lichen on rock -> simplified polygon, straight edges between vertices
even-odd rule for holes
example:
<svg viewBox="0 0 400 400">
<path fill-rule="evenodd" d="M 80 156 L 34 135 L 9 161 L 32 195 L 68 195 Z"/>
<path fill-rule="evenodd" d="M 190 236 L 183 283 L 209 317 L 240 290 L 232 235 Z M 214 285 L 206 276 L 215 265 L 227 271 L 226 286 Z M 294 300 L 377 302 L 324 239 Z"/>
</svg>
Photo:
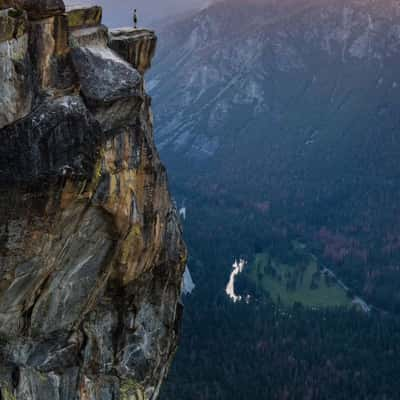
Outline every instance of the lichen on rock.
<svg viewBox="0 0 400 400">
<path fill-rule="evenodd" d="M 2 399 L 35 400 L 107 400 L 116 399 L 155 400 L 176 348 L 181 306 L 179 302 L 186 252 L 177 215 L 169 194 L 166 172 L 160 161 L 153 139 L 151 100 L 144 90 L 143 73 L 150 66 L 156 41 L 154 33 L 127 40 L 137 54 L 132 58 L 109 47 L 112 40 L 101 23 L 101 9 L 66 10 L 61 0 L 45 0 L 33 3 L 27 0 L 0 1 L 0 68 L 4 73 L 0 77 L 0 136 L 2 143 L 0 150 L 0 390 Z M 149 35 L 153 38 L 153 49 L 149 44 Z"/>
<path fill-rule="evenodd" d="M 121 384 L 120 393 L 121 400 L 145 400 L 145 398 L 144 389 L 139 385 L 132 379 L 128 379 Z"/>
<path fill-rule="evenodd" d="M 70 29 L 86 28 L 100 25 L 102 17 L 102 8 L 97 6 L 74 5 L 67 7 L 67 11 L 68 23 Z"/>
</svg>

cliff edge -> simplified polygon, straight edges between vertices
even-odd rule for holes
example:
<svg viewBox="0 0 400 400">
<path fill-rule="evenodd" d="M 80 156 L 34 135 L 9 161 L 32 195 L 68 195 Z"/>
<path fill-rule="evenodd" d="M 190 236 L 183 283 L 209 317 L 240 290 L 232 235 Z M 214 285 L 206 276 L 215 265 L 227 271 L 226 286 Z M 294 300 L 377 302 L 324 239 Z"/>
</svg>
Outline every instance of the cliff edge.
<svg viewBox="0 0 400 400">
<path fill-rule="evenodd" d="M 156 36 L 152 31 L 127 29 L 111 31 L 101 24 L 101 8 L 76 6 L 67 10 L 61 0 L 0 0 L 0 230 L 0 399 L 37 400 L 123 400 L 156 399 L 176 348 L 181 309 L 179 300 L 186 253 L 177 216 L 168 191 L 166 174 L 154 145 L 150 97 L 145 92 L 143 75 L 150 66 L 156 45 Z"/>
</svg>

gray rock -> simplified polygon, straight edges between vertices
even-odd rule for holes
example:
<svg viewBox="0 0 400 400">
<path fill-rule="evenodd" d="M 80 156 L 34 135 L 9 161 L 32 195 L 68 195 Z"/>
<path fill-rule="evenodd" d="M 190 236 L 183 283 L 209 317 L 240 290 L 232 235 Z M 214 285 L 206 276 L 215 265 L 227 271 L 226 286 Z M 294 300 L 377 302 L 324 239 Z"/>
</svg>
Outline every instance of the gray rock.
<svg viewBox="0 0 400 400">
<path fill-rule="evenodd" d="M 143 102 L 144 95 L 142 90 L 143 84 L 141 75 L 130 65 L 109 48 L 105 46 L 95 46 L 73 48 L 73 60 L 81 85 L 81 90 L 87 105 L 93 113 L 105 131 L 118 127 L 132 119 L 137 115 Z"/>
<path fill-rule="evenodd" d="M 134 98 L 141 95 L 141 86 L 142 80 L 138 72 L 109 48 L 101 46 L 93 46 L 89 47 L 82 47 L 73 49 L 73 60 L 80 79 L 82 93 L 87 101 L 98 104 L 99 103 L 105 104 L 128 98 Z"/>
</svg>

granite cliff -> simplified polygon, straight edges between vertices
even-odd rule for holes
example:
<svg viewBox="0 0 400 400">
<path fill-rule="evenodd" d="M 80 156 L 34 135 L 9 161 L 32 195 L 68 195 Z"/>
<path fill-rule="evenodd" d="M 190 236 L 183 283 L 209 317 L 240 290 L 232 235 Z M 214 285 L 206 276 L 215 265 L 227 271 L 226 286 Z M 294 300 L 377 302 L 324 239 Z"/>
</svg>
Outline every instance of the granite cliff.
<svg viewBox="0 0 400 400">
<path fill-rule="evenodd" d="M 156 37 L 152 31 L 127 29 L 111 31 L 101 24 L 102 9 L 98 7 L 77 7 L 66 9 L 62 0 L 0 0 L 0 241 L 0 399 L 39 400 L 68 400 L 155 399 L 176 348 L 181 309 L 179 301 L 186 254 L 177 215 L 168 191 L 166 173 L 154 145 L 151 100 L 145 91 L 143 75 L 150 66 L 156 44 Z"/>
</svg>

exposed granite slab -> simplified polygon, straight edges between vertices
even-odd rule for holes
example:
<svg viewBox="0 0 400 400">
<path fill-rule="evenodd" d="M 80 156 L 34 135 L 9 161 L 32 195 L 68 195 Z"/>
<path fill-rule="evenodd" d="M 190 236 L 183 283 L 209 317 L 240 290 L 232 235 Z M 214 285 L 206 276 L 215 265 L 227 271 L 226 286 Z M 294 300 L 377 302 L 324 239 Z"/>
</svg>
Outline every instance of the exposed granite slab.
<svg viewBox="0 0 400 400">
<path fill-rule="evenodd" d="M 108 42 L 108 28 L 103 25 L 93 27 L 80 29 L 76 29 L 70 32 L 69 43 L 71 48 L 81 47 L 98 46 L 106 47 Z"/>
<path fill-rule="evenodd" d="M 67 6 L 66 10 L 68 19 L 68 25 L 70 29 L 79 29 L 92 27 L 100 25 L 102 20 L 102 8 L 98 6 L 89 6 L 84 4 L 80 5 L 76 5 Z"/>
<path fill-rule="evenodd" d="M 109 30 L 109 46 L 141 73 L 143 74 L 151 67 L 151 63 L 155 53 L 157 42 L 157 38 L 154 32 L 150 30 L 143 29 L 123 28 Z"/>
</svg>

